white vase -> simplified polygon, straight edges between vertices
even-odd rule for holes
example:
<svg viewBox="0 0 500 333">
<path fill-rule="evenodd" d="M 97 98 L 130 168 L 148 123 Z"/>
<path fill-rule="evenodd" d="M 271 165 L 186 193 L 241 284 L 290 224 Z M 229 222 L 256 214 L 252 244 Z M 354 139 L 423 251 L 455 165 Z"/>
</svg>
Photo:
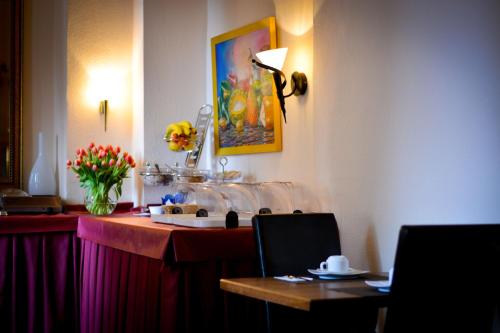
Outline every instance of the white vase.
<svg viewBox="0 0 500 333">
<path fill-rule="evenodd" d="M 31 171 L 29 180 L 28 189 L 29 194 L 34 195 L 56 195 L 56 187 L 55 174 L 53 169 L 47 156 L 44 152 L 43 133 L 39 131 L 38 138 L 38 156 L 33 167 Z"/>
</svg>

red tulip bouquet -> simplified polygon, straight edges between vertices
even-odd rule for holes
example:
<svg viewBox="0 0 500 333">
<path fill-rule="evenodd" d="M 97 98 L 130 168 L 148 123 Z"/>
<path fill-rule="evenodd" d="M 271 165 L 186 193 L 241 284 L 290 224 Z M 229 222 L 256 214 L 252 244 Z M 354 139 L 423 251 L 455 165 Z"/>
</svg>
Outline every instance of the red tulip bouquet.
<svg viewBox="0 0 500 333">
<path fill-rule="evenodd" d="M 120 156 L 120 147 L 114 147 L 110 145 L 104 147 L 101 145 L 97 146 L 93 143 L 89 144 L 88 149 L 80 148 L 76 150 L 76 158 L 73 163 L 70 159 L 67 162 L 67 168 L 73 170 L 77 175 L 80 181 L 80 186 L 85 189 L 85 206 L 90 213 L 97 215 L 106 215 L 112 213 L 122 192 L 123 179 L 127 177 L 127 173 L 130 168 L 134 168 L 136 164 L 132 156 L 125 152 Z"/>
</svg>

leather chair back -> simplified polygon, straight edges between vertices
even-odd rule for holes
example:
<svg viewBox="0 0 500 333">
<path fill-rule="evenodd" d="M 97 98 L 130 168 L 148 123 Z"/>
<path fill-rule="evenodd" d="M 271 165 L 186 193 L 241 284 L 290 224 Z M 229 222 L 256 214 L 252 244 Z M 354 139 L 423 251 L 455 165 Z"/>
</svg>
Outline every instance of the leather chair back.
<svg viewBox="0 0 500 333">
<path fill-rule="evenodd" d="M 403 226 L 400 231 L 394 267 L 393 281 L 391 288 L 391 303 L 388 309 L 384 333 L 417 332 L 491 333 L 500 298 L 500 225 L 443 225 L 421 226 Z"/>
<path fill-rule="evenodd" d="M 341 250 L 338 227 L 334 214 L 328 213 L 315 213 L 311 214 L 267 214 L 255 215 L 252 221 L 258 252 L 260 269 L 263 277 L 292 274 L 297 275 L 308 274 L 307 268 L 318 268 L 320 263 L 326 260 L 328 256 L 341 254 Z"/>
</svg>

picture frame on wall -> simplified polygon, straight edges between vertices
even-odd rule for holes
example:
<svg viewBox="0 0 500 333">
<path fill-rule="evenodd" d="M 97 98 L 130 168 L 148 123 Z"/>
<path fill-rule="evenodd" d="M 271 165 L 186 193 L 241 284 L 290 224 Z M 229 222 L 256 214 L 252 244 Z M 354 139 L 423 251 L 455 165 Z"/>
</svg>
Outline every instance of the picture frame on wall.
<svg viewBox="0 0 500 333">
<path fill-rule="evenodd" d="M 269 152 L 277 152 L 282 150 L 282 138 L 280 106 L 274 84 L 272 73 L 253 64 L 251 60 L 256 53 L 277 47 L 276 21 L 274 17 L 269 17 L 262 20 L 211 38 L 214 112 L 214 139 L 216 155 L 227 155 Z"/>
</svg>

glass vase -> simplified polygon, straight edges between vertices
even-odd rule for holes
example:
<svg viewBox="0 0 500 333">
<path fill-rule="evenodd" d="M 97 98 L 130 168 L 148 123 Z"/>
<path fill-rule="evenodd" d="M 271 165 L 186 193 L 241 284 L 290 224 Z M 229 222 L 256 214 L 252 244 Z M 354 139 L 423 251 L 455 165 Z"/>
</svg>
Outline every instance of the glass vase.
<svg viewBox="0 0 500 333">
<path fill-rule="evenodd" d="M 116 206 L 119 199 L 116 192 L 113 187 L 106 191 L 100 191 L 96 188 L 97 189 L 88 189 L 86 192 L 84 201 L 86 209 L 90 213 L 94 215 L 108 215 L 112 214 Z"/>
</svg>

